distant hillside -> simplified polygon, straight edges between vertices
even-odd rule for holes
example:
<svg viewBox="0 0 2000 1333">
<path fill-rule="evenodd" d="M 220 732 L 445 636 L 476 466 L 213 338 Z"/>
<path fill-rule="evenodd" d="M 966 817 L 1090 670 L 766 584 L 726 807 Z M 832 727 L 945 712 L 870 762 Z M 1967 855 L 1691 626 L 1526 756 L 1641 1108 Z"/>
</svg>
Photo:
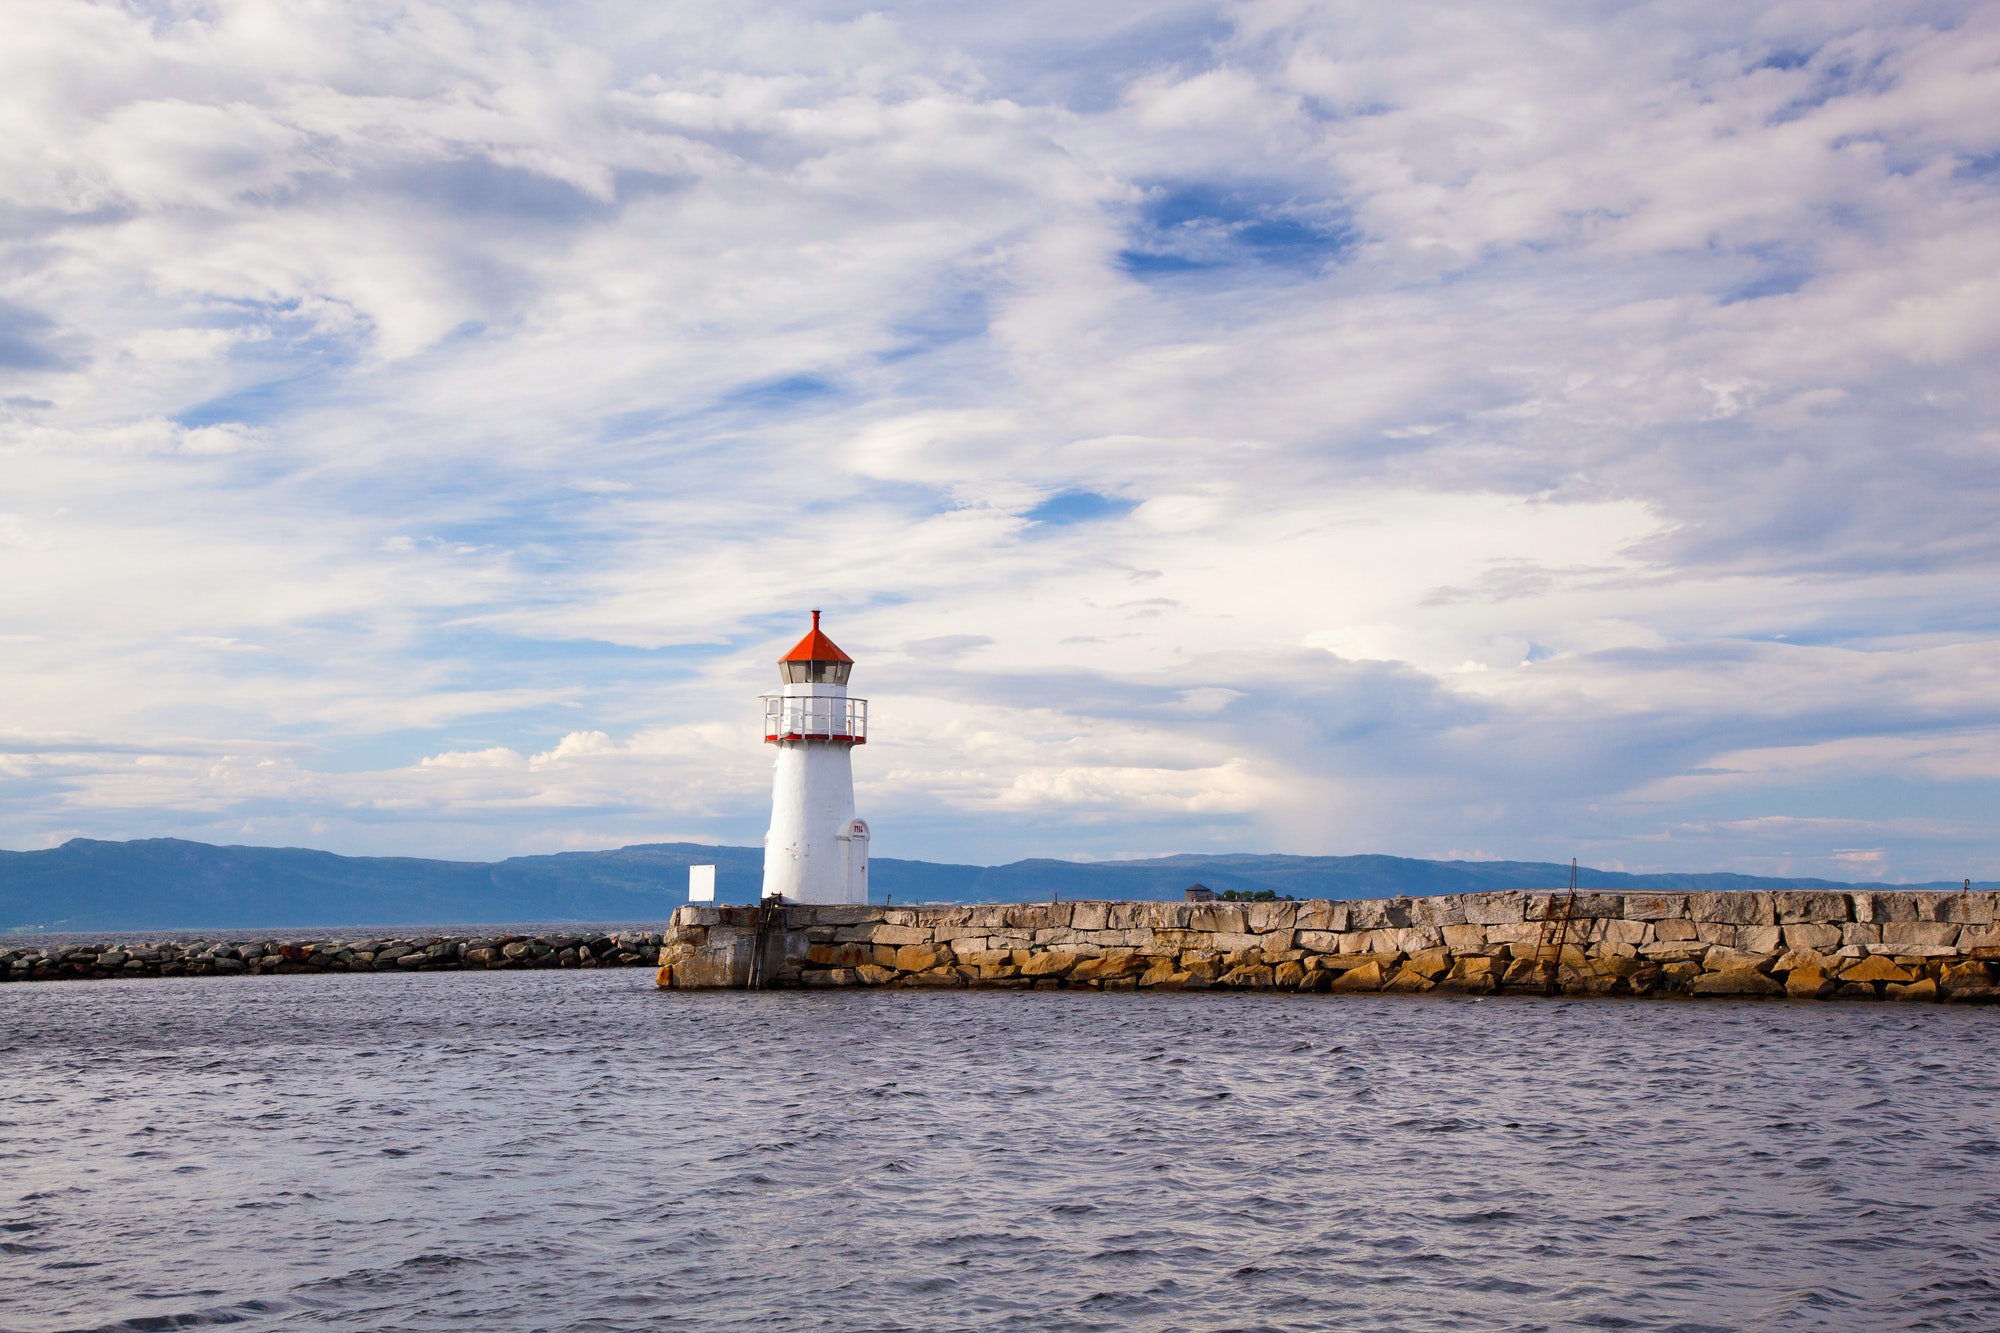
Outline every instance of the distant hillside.
<svg viewBox="0 0 2000 1333">
<path fill-rule="evenodd" d="M 761 887 L 762 849 L 673 843 L 518 858 L 492 863 L 344 856 L 309 849 L 218 846 L 172 839 L 113 842 L 76 839 L 52 850 L 0 853 L 0 930 L 64 931 L 663 920 L 686 899 L 687 866 L 714 863 L 722 902 L 752 903 Z M 990 867 L 877 858 L 870 867 L 875 897 L 901 901 L 1021 901 L 1092 898 L 1177 898 L 1189 884 L 1337 899 L 1550 886 L 1565 883 L 1569 867 L 1550 863 L 1429 861 L 1382 856 L 1315 857 L 1235 854 L 1089 863 L 1037 859 Z M 1824 880 L 1763 878 L 1730 874 L 1638 875 L 1584 868 L 1579 875 L 1585 887 L 1662 890 L 1852 886 Z"/>
</svg>

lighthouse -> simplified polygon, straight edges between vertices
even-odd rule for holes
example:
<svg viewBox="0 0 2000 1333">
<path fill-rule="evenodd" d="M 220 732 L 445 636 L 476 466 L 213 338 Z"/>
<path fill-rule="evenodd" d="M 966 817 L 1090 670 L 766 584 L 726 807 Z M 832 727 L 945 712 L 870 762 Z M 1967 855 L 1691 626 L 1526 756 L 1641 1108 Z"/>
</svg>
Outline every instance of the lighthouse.
<svg viewBox="0 0 2000 1333">
<path fill-rule="evenodd" d="M 809 904 L 867 904 L 868 826 L 855 815 L 851 763 L 852 747 L 866 743 L 866 700 L 848 697 L 847 686 L 853 661 L 820 630 L 820 610 L 812 611 L 813 629 L 779 661 L 782 685 L 777 693 L 763 695 L 766 742 L 777 747 L 771 824 L 765 839 L 764 897 Z"/>
</svg>

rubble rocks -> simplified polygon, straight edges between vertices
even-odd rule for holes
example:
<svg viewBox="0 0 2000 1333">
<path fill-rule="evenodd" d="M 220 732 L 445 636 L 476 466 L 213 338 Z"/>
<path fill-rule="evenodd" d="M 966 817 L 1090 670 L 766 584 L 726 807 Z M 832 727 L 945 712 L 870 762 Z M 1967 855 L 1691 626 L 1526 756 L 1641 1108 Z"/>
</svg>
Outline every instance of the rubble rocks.
<svg viewBox="0 0 2000 1333">
<path fill-rule="evenodd" d="M 1580 895 L 1559 957 L 1539 948 L 1549 891 L 1532 891 L 1342 902 L 1238 903 L 1098 902 L 921 907 L 785 907 L 764 924 L 762 978 L 771 987 L 966 987 L 990 989 L 1251 990 L 1468 996 L 1545 993 L 1551 976 L 1562 995 L 1860 1000 L 1961 1003 L 2000 1002 L 2000 912 L 1993 893 L 1799 891 Z M 657 984 L 672 989 L 731 988 L 748 984 L 761 909 L 692 905 L 678 910 L 658 952 Z"/>
<path fill-rule="evenodd" d="M 622 931 L 614 934 L 526 937 L 512 935 L 464 939 L 429 936 L 395 939 L 264 941 L 260 942 L 181 940 L 142 944 L 116 943 L 42 947 L 0 939 L 0 982 L 178 976 L 292 975 L 335 972 L 478 970 L 573 967 L 650 966 L 665 938 L 659 933 Z"/>
</svg>

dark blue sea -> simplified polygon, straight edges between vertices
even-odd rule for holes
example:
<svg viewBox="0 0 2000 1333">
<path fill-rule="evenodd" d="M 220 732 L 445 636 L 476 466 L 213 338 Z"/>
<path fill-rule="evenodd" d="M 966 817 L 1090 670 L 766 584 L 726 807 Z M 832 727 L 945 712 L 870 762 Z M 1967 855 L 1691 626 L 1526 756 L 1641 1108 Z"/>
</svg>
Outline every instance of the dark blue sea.
<svg viewBox="0 0 2000 1333">
<path fill-rule="evenodd" d="M 0 987 L 0 1329 L 731 1330 L 2000 1330 L 2000 1012 L 1930 1006 L 1208 994 L 874 992 L 662 994 L 643 970 L 20 983 Z"/>
</svg>

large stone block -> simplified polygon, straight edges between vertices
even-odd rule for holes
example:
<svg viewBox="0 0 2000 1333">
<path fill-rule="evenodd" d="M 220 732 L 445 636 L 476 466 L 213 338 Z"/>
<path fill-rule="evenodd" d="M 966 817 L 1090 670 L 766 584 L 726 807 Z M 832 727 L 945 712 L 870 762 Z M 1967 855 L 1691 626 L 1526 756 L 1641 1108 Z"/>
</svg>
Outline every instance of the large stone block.
<svg viewBox="0 0 2000 1333">
<path fill-rule="evenodd" d="M 1993 975 L 1989 964 L 1976 962 L 1945 964 L 1940 977 L 1940 989 L 1948 1000 L 1961 1003 L 2000 1001 L 2000 988 L 1992 985 Z"/>
<path fill-rule="evenodd" d="M 1773 967 L 1774 971 L 1785 972 L 1809 968 L 1832 969 L 1837 966 L 1832 957 L 1809 948 L 1807 949 L 1790 949 L 1779 957 Z"/>
<path fill-rule="evenodd" d="M 1906 983 L 1914 979 L 1915 974 L 1897 965 L 1887 958 L 1877 955 L 1872 955 L 1849 964 L 1840 972 L 1840 979 L 1844 984 L 1886 982 Z"/>
<path fill-rule="evenodd" d="M 1733 947 L 1736 943 L 1739 928 L 1734 924 L 1694 921 L 1696 938 L 1702 942 Z"/>
<path fill-rule="evenodd" d="M 1624 893 L 1598 892 L 1579 892 L 1572 915 L 1574 919 L 1623 919 L 1625 910 L 1625 897 Z"/>
<path fill-rule="evenodd" d="M 802 908 L 788 908 L 786 912 L 801 911 L 810 914 L 808 924 L 842 926 L 853 925 L 886 920 L 888 909 L 882 906 L 851 904 L 835 905 L 815 905 Z"/>
<path fill-rule="evenodd" d="M 1996 919 L 1996 907 L 1995 894 L 1988 892 L 1973 891 L 1952 895 L 1941 914 L 1935 919 L 1951 921 L 1962 924 L 1992 924 Z"/>
<path fill-rule="evenodd" d="M 1523 895 L 1519 891 L 1506 890 L 1460 895 L 1459 908 L 1467 924 L 1494 926 L 1520 923 L 1524 920 L 1525 906 Z"/>
<path fill-rule="evenodd" d="M 1830 952 L 1842 946 L 1842 931 L 1838 924 L 1791 924 L 1782 927 L 1785 946 L 1793 950 L 1808 949 Z"/>
<path fill-rule="evenodd" d="M 951 961 L 953 956 L 948 950 L 942 951 L 934 946 L 923 944 L 907 944 L 897 947 L 894 966 L 901 972 L 922 972 Z"/>
<path fill-rule="evenodd" d="M 1291 902 L 1248 903 L 1247 918 L 1250 931 L 1261 933 L 1292 930 L 1295 924 L 1297 905 Z"/>
<path fill-rule="evenodd" d="M 1220 934 L 1249 934 L 1248 913 L 1245 906 L 1237 904 L 1198 903 L 1189 906 L 1189 929 Z"/>
<path fill-rule="evenodd" d="M 1358 900 L 1349 904 L 1350 918 L 1350 930 L 1372 930 L 1405 928 L 1412 924 L 1411 911 L 1411 900 L 1405 897 Z"/>
<path fill-rule="evenodd" d="M 1601 940 L 1608 944 L 1630 945 L 1634 946 L 1648 942 L 1653 936 L 1652 922 L 1620 919 L 1608 919 L 1599 923 Z"/>
<path fill-rule="evenodd" d="M 672 985 L 678 989 L 721 989 L 740 988 L 748 985 L 751 941 L 731 939 L 719 946 L 714 943 L 705 951 L 671 965 Z"/>
<path fill-rule="evenodd" d="M 1788 973 L 1785 982 L 1785 992 L 1789 997 L 1797 999 L 1815 999 L 1824 998 L 1832 994 L 1837 984 L 1820 966 L 1792 968 Z"/>
<path fill-rule="evenodd" d="M 1080 901 L 1072 905 L 1071 928 L 1080 931 L 1093 931 L 1107 928 L 1110 903 L 1098 901 Z"/>
<path fill-rule="evenodd" d="M 1155 930 L 1189 930 L 1192 905 L 1186 903 L 1156 902 L 1145 904 L 1145 918 L 1148 925 Z"/>
<path fill-rule="evenodd" d="M 1919 919 L 1917 899 L 1913 893 L 1894 891 L 1873 891 L 1852 894 L 1855 921 L 1878 923 L 1915 921 Z"/>
<path fill-rule="evenodd" d="M 1477 924 L 1448 924 L 1440 928 L 1446 947 L 1457 953 L 1466 954 L 1477 953 L 1488 947 L 1488 927 Z"/>
<path fill-rule="evenodd" d="M 1344 902 L 1334 902 L 1326 900 L 1311 900 L 1297 905 L 1295 917 L 1295 929 L 1328 932 L 1343 932 L 1349 928 L 1349 905 Z"/>
<path fill-rule="evenodd" d="M 1751 891 L 1723 891 L 1719 892 L 1699 892 L 1689 895 L 1689 916 L 1698 922 L 1744 925 L 1776 925 L 1775 909 L 1771 894 Z"/>
<path fill-rule="evenodd" d="M 1067 972 L 1081 960 L 1081 956 L 1075 953 L 1063 951 L 1046 951 L 1030 954 L 1020 967 L 1021 975 L 1031 977 L 1056 976 Z"/>
<path fill-rule="evenodd" d="M 1343 939 L 1353 941 L 1343 948 L 1342 952 L 1381 953 L 1410 953 L 1442 944 L 1441 932 L 1437 929 L 1416 927 L 1378 929 L 1352 933 Z"/>
<path fill-rule="evenodd" d="M 814 944 L 805 952 L 804 961 L 816 966 L 837 967 L 854 967 L 874 962 L 874 946 L 866 944 Z"/>
<path fill-rule="evenodd" d="M 1959 948 L 1969 953 L 1976 949 L 2000 949 L 2000 925 L 1980 926 L 1972 925 L 1961 928 L 1958 942 Z"/>
<path fill-rule="evenodd" d="M 1742 950 L 1759 953 L 1775 953 L 1781 948 L 1783 940 L 1782 928 L 1777 926 L 1738 926 L 1737 931 L 1736 947 Z"/>
<path fill-rule="evenodd" d="M 1146 903 L 1121 901 L 1107 904 L 1106 929 L 1121 931 L 1149 930 L 1153 923 L 1152 916 L 1148 909 L 1151 905 Z"/>
<path fill-rule="evenodd" d="M 1917 891 L 1914 895 L 1918 920 L 1928 922 L 1946 922 L 1954 920 L 1951 914 L 1954 903 L 1962 896 L 1956 891 Z"/>
<path fill-rule="evenodd" d="M 1382 963 L 1371 961 L 1363 965 L 1343 971 L 1331 984 L 1331 990 L 1338 992 L 1366 992 L 1379 991 L 1386 980 Z"/>
<path fill-rule="evenodd" d="M 1775 964 L 1777 954 L 1737 949 L 1723 946 L 1713 946 L 1703 957 L 1704 967 L 1710 971 L 1748 969 L 1767 969 Z"/>
<path fill-rule="evenodd" d="M 1447 894 L 1414 898 L 1411 903 L 1411 919 L 1413 925 L 1436 928 L 1441 928 L 1448 925 L 1467 925 L 1463 896 Z"/>
<path fill-rule="evenodd" d="M 1778 924 L 1785 925 L 1816 923 L 1840 923 L 1849 920 L 1850 904 L 1845 892 L 1813 890 L 1778 890 L 1773 896 L 1773 904 Z"/>
<path fill-rule="evenodd" d="M 1145 970 L 1151 961 L 1133 954 L 1121 952 L 1100 957 L 1082 959 L 1068 972 L 1072 980 L 1105 980 L 1128 976 L 1136 976 Z"/>
<path fill-rule="evenodd" d="M 867 934 L 858 936 L 876 944 L 899 946 L 933 943 L 933 930 L 927 927 L 911 925 L 893 925 L 884 923 L 859 928 Z"/>
<path fill-rule="evenodd" d="M 1488 956 L 1457 957 L 1448 975 L 1450 979 L 1462 980 L 1473 978 L 1495 979 L 1506 971 L 1506 964 L 1503 960 Z"/>
<path fill-rule="evenodd" d="M 1958 925 L 1947 922 L 1915 921 L 1891 921 L 1882 925 L 1882 948 L 1888 952 L 1895 952 L 1902 946 L 1943 946 L 1955 944 L 1961 929 Z"/>
<path fill-rule="evenodd" d="M 1433 980 L 1451 971 L 1452 959 L 1444 947 L 1435 947 L 1413 953 L 1404 964 L 1403 970 Z"/>
<path fill-rule="evenodd" d="M 1625 894 L 1624 917 L 1629 920 L 1656 921 L 1685 917 L 1687 913 L 1687 899 L 1685 895 L 1673 894 L 1635 894 Z"/>
<path fill-rule="evenodd" d="M 1741 968 L 1717 972 L 1706 972 L 1696 978 L 1691 989 L 1693 994 L 1701 996 L 1778 996 L 1786 994 L 1786 987 L 1767 975 L 1752 968 Z"/>
</svg>

